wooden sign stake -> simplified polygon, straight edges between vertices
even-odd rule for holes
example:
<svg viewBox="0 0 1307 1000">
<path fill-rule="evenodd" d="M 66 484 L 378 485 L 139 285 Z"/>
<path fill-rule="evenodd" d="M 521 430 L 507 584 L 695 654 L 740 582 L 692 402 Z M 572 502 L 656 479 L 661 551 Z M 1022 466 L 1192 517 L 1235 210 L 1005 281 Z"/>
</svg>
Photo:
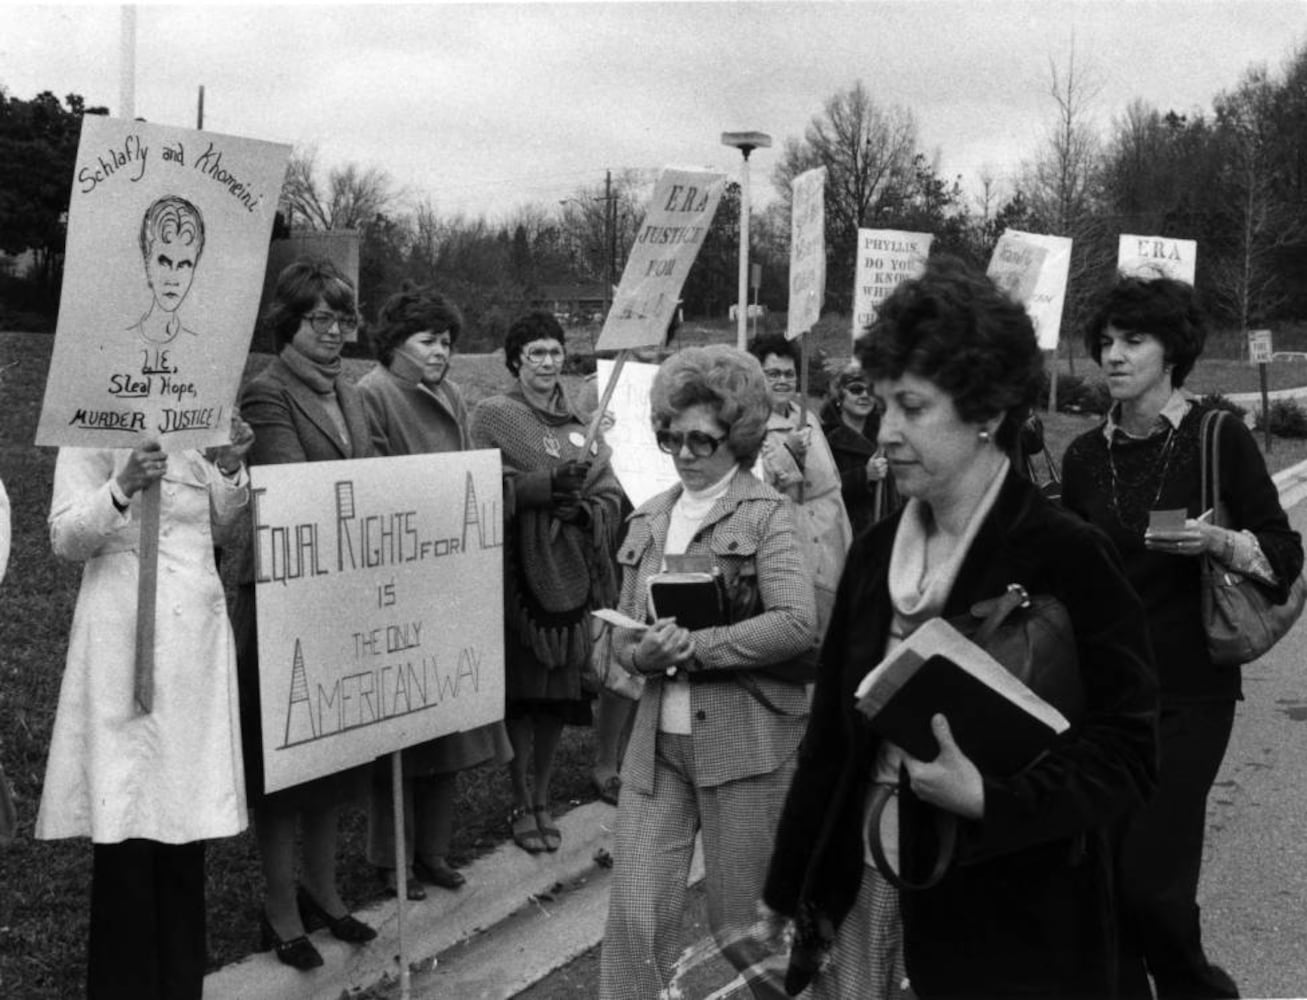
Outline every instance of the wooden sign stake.
<svg viewBox="0 0 1307 1000">
<path fill-rule="evenodd" d="M 154 698 L 154 666 L 158 555 L 160 516 L 160 485 L 157 479 L 140 492 L 141 513 L 140 526 L 134 685 L 134 699 L 140 713 L 149 714 L 152 710 Z"/>
</svg>

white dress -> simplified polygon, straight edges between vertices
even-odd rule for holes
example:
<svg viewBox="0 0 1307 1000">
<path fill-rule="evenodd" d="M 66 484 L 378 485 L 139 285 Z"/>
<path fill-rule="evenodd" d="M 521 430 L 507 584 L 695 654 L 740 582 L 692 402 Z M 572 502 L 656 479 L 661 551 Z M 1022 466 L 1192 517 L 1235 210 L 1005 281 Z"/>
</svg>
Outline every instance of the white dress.
<svg viewBox="0 0 1307 1000">
<path fill-rule="evenodd" d="M 221 583 L 214 565 L 212 528 L 233 522 L 248 500 L 247 476 L 230 483 L 195 450 L 171 454 L 161 488 L 153 712 L 138 714 L 133 691 L 140 499 L 134 496 L 126 514 L 117 512 L 108 483 L 130 454 L 124 450 L 63 448 L 58 455 L 49 523 L 53 550 L 60 558 L 85 562 L 72 627 L 36 828 L 38 839 L 86 836 L 101 844 L 137 837 L 174 844 L 237 834 L 247 826 L 233 639 Z"/>
</svg>

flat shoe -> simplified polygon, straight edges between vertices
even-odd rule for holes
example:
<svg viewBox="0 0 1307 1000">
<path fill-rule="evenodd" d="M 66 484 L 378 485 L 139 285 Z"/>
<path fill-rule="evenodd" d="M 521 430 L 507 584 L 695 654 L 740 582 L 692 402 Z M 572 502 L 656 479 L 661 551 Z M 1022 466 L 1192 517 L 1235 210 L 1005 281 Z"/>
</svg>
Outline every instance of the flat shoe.
<svg viewBox="0 0 1307 1000">
<path fill-rule="evenodd" d="M 467 882 L 464 875 L 450 866 L 445 859 L 441 859 L 436 863 L 430 864 L 420 859 L 415 858 L 413 866 L 414 871 L 423 881 L 448 890 L 456 890 L 460 888 Z"/>
<path fill-rule="evenodd" d="M 609 804 L 617 806 L 622 783 L 620 776 L 612 773 L 608 778 L 601 781 L 597 777 L 592 780 L 601 799 Z"/>
<path fill-rule="evenodd" d="M 323 965 L 324 961 L 321 955 L 309 940 L 306 934 L 284 941 L 275 933 L 265 913 L 261 918 L 261 950 L 272 950 L 280 962 L 300 971 L 308 971 Z"/>
<path fill-rule="evenodd" d="M 406 898 L 411 901 L 420 901 L 427 898 L 426 890 L 413 874 L 410 874 L 406 884 Z M 395 869 L 382 869 L 386 889 L 389 896 L 394 897 L 398 895 L 398 884 L 397 873 Z"/>
<path fill-rule="evenodd" d="M 532 854 L 537 854 L 546 850 L 545 841 L 533 814 L 523 807 L 516 807 L 510 812 L 509 822 L 513 840 L 522 849 Z"/>
<path fill-rule="evenodd" d="M 297 899 L 302 917 L 307 925 L 312 918 L 326 926 L 334 937 L 347 943 L 362 944 L 377 938 L 376 930 L 348 913 L 338 917 L 330 914 L 312 897 L 304 887 L 300 886 L 297 891 Z"/>
<path fill-rule="evenodd" d="M 536 822 L 546 850 L 552 853 L 557 851 L 561 845 L 561 834 L 559 830 L 554 824 L 547 805 L 537 805 L 532 807 Z"/>
</svg>

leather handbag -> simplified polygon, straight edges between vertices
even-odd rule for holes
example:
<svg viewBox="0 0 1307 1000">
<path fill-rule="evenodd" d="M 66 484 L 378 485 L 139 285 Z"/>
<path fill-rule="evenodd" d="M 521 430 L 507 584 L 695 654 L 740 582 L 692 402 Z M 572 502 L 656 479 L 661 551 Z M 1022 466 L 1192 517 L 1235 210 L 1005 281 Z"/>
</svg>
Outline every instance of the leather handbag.
<svg viewBox="0 0 1307 1000">
<path fill-rule="evenodd" d="M 1301 616 L 1307 596 L 1307 587 L 1301 574 L 1292 582 L 1287 599 L 1281 603 L 1274 603 L 1266 586 L 1245 575 L 1226 567 L 1209 554 L 1202 557 L 1201 606 L 1209 657 L 1216 665 L 1240 665 L 1259 658 L 1277 643 Z M 1220 496 L 1220 467 L 1219 430 L 1221 421 L 1229 416 L 1224 410 L 1211 410 L 1204 414 L 1200 429 L 1202 510 L 1212 509 L 1212 524 L 1231 528 Z"/>
<path fill-rule="evenodd" d="M 618 663 L 612 652 L 612 626 L 591 615 L 592 651 L 582 671 L 582 686 L 591 692 L 598 693 L 606 689 L 625 698 L 639 701 L 645 685 L 645 676 L 630 673 Z"/>
<path fill-rule="evenodd" d="M 1066 607 L 1052 595 L 1030 595 L 1022 585 L 1013 583 L 1001 596 L 974 604 L 967 615 L 949 621 L 1066 718 L 1074 728 L 1085 716 L 1085 697 L 1072 623 Z M 892 867 L 885 854 L 881 836 L 881 821 L 885 807 L 899 788 L 879 783 L 873 789 L 866 817 L 865 838 L 878 869 L 889 882 L 905 892 L 930 888 L 943 878 L 952 863 L 957 844 L 957 816 L 946 811 L 933 808 L 937 853 L 928 873 L 919 882 L 906 878 Z M 900 788 L 907 784 L 906 770 L 900 770 Z"/>
</svg>

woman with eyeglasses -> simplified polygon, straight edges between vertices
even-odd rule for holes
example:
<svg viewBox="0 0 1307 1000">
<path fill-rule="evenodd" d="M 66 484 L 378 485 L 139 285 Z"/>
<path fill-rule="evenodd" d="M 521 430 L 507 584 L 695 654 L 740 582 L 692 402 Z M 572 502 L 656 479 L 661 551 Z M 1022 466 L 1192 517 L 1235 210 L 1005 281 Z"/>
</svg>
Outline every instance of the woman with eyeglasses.
<svg viewBox="0 0 1307 1000">
<path fill-rule="evenodd" d="M 648 627 L 614 634 L 613 655 L 629 671 L 647 676 L 623 765 L 609 912 L 602 953 L 600 997 L 610 999 L 675 995 L 675 964 L 682 947 L 679 931 L 695 838 L 701 832 L 710 926 L 725 956 L 740 970 L 766 957 L 743 931 L 754 922 L 777 822 L 809 714 L 804 682 L 816 640 L 813 590 L 796 539 L 793 505 L 749 472 L 764 444 L 771 407 L 767 384 L 758 360 L 735 348 L 717 345 L 683 349 L 660 365 L 651 389 L 652 420 L 658 445 L 673 458 L 680 484 L 651 499 L 632 514 L 618 556 L 623 572 L 619 610 Z M 722 624 L 688 630 L 672 618 L 655 618 L 648 595 L 649 578 L 676 562 L 708 565 L 722 580 L 726 610 Z"/>
<path fill-rule="evenodd" d="M 840 474 L 842 498 L 855 536 L 880 519 L 896 510 L 901 502 L 888 468 L 888 461 L 876 440 L 879 424 L 879 414 L 866 376 L 858 362 L 851 362 L 831 380 L 829 397 L 820 414 L 823 431 Z"/>
<path fill-rule="evenodd" d="M 515 320 L 505 336 L 505 365 L 517 381 L 509 392 L 483 400 L 473 411 L 469 429 L 475 447 L 500 449 L 504 468 L 505 542 L 505 719 L 514 756 L 509 769 L 515 803 L 508 820 L 514 843 L 529 853 L 558 851 L 562 837 L 551 814 L 550 791 L 555 757 L 564 725 L 590 725 L 590 703 L 582 685 L 582 669 L 591 655 L 590 610 L 614 605 L 618 580 L 612 557 L 620 521 L 621 489 L 610 467 L 611 450 L 598 438 L 586 449 L 588 419 L 564 393 L 560 377 L 566 356 L 564 331 L 551 313 L 536 310 Z"/>
<path fill-rule="evenodd" d="M 800 356 L 799 343 L 776 333 L 755 338 L 748 350 L 761 363 L 769 391 L 771 411 L 761 453 L 765 481 L 794 502 L 797 540 L 813 584 L 818 618 L 818 636 L 824 635 L 853 532 L 842 499 L 840 474 L 824 436 L 799 397 Z"/>
<path fill-rule="evenodd" d="M 237 640 L 246 782 L 266 886 L 261 928 L 261 947 L 274 950 L 279 961 L 305 972 L 324 963 L 305 932 L 324 924 L 337 939 L 362 944 L 376 937 L 375 930 L 352 916 L 340 896 L 336 880 L 337 816 L 340 806 L 361 797 L 367 783 L 367 767 L 354 768 L 273 793 L 264 790 L 253 555 L 247 547 L 233 617 Z M 264 319 L 276 342 L 279 355 L 242 390 L 241 412 L 256 434 L 249 458 L 251 465 L 367 458 L 374 455 L 366 412 L 357 390 L 342 376 L 341 354 L 345 340 L 358 326 L 354 287 L 328 259 L 300 257 L 281 272 Z M 300 882 L 295 873 L 296 827 L 300 832 L 303 869 Z"/>
</svg>

